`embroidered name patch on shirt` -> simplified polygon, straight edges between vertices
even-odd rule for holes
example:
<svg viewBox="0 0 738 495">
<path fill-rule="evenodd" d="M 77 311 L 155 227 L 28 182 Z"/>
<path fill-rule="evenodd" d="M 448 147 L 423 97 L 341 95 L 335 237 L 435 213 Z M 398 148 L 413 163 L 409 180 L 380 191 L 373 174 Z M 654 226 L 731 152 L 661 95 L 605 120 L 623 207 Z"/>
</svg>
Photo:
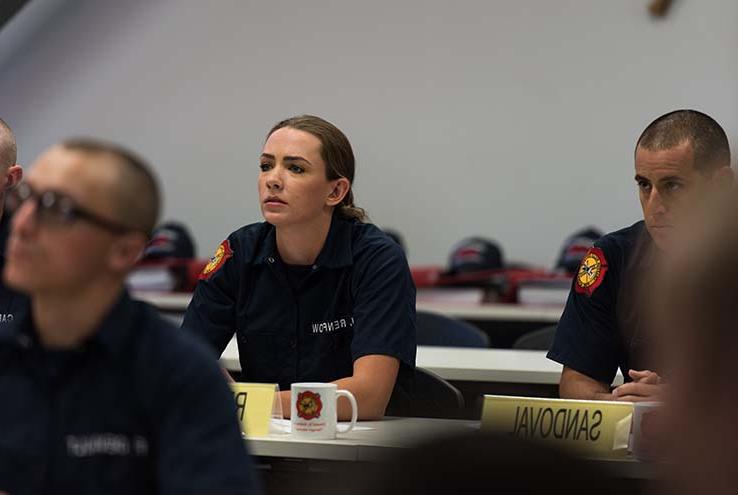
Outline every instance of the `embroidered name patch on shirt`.
<svg viewBox="0 0 738 495">
<path fill-rule="evenodd" d="M 313 323 L 311 325 L 313 334 L 332 333 L 342 329 L 353 327 L 354 323 L 354 317 L 347 317 L 329 321 Z"/>
<path fill-rule="evenodd" d="M 96 433 L 85 435 L 67 435 L 66 439 L 67 453 L 69 457 L 82 458 L 101 456 L 135 456 L 139 457 L 148 455 L 149 445 L 147 439 L 142 436 L 137 435 L 129 438 L 127 435 L 112 433 Z"/>
</svg>

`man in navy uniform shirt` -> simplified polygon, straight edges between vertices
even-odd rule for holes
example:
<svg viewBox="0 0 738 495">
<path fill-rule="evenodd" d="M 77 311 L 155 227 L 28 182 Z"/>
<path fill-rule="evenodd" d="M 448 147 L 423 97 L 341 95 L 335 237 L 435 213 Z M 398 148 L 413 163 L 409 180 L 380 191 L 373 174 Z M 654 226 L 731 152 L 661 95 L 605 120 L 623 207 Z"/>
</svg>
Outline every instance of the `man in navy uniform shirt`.
<svg viewBox="0 0 738 495">
<path fill-rule="evenodd" d="M 0 491 L 12 494 L 71 493 L 79 494 L 202 493 L 255 493 L 255 478 L 237 420 L 233 397 L 212 354 L 199 343 L 160 318 L 154 309 L 131 299 L 123 287 L 124 278 L 141 254 L 159 212 L 159 192 L 153 176 L 138 158 L 117 146 L 86 140 L 65 141 L 42 155 L 31 169 L 27 181 L 11 192 L 6 203 L 14 212 L 3 277 L 9 285 L 30 295 L 30 310 L 0 329 Z"/>
<path fill-rule="evenodd" d="M 663 392 L 663 377 L 654 370 L 653 354 L 655 346 L 646 323 L 649 294 L 647 290 L 649 273 L 653 273 L 657 262 L 674 249 L 690 217 L 712 196 L 731 187 L 733 180 L 727 136 L 719 124 L 709 116 L 693 110 L 679 110 L 659 117 L 644 130 L 637 143 L 635 153 L 635 179 L 638 187 L 644 220 L 629 227 L 602 237 L 585 256 L 577 274 L 548 357 L 564 365 L 560 383 L 561 398 L 635 401 L 658 400 Z M 626 382 L 612 391 L 610 387 L 619 366 Z"/>
<path fill-rule="evenodd" d="M 9 216 L 4 210 L 4 199 L 7 192 L 14 188 L 22 179 L 22 169 L 17 163 L 17 146 L 14 134 L 6 122 L 0 119 L 0 182 L 0 239 L 0 271 L 5 262 L 5 247 L 9 231 L 10 222 Z M 28 303 L 26 297 L 7 287 L 0 281 L 0 327 L 14 319 L 19 312 L 24 310 Z"/>
</svg>

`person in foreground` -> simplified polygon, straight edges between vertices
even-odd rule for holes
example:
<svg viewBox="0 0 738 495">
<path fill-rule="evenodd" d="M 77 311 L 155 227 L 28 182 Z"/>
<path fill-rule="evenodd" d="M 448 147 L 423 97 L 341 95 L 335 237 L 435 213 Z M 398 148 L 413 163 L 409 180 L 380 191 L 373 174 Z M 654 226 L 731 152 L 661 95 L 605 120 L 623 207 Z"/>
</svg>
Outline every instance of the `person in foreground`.
<svg viewBox="0 0 738 495">
<path fill-rule="evenodd" d="M 646 128 L 638 140 L 635 151 L 635 177 L 644 219 L 629 227 L 602 237 L 585 256 L 577 274 L 548 357 L 564 365 L 560 383 L 560 397 L 572 399 L 639 401 L 659 400 L 667 386 L 663 374 L 659 374 L 653 359 L 660 345 L 653 337 L 646 315 L 654 290 L 652 276 L 658 267 L 674 250 L 694 216 L 705 202 L 733 186 L 733 172 L 730 166 L 730 150 L 726 134 L 718 123 L 706 114 L 692 110 L 678 110 L 659 117 Z M 612 391 L 610 387 L 619 366 L 626 382 Z"/>
<path fill-rule="evenodd" d="M 353 150 L 344 133 L 322 118 L 307 115 L 290 118 L 275 125 L 268 134 L 259 162 L 258 195 L 265 222 L 245 226 L 228 236 L 204 270 L 183 321 L 183 328 L 204 338 L 220 354 L 236 332 L 243 381 L 280 384 L 284 415 L 290 415 L 290 384 L 297 382 L 332 382 L 356 395 L 360 420 L 380 419 L 384 414 L 398 376 L 413 372 L 415 361 L 415 288 L 401 247 L 371 223 L 365 223 L 365 212 L 354 205 L 352 187 L 355 168 Z M 351 413 L 347 400 L 339 400 L 338 419 L 349 419 Z"/>
<path fill-rule="evenodd" d="M 664 358 L 671 371 L 672 384 L 662 409 L 650 419 L 651 436 L 668 469 L 667 484 L 663 493 L 680 494 L 708 493 L 712 495 L 738 494 L 738 444 L 734 441 L 738 434 L 738 403 L 735 399 L 738 392 L 738 385 L 734 377 L 735 357 L 738 350 L 738 256 L 738 196 L 735 192 L 715 202 L 710 213 L 694 223 L 691 231 L 685 238 L 678 257 L 671 261 L 662 278 L 660 302 L 652 309 L 657 315 L 660 330 L 668 344 Z"/>
<path fill-rule="evenodd" d="M 210 351 L 161 318 L 154 309 L 130 299 L 122 282 L 141 254 L 159 213 L 159 192 L 154 178 L 140 159 L 118 146 L 91 140 L 68 140 L 42 154 L 32 167 L 26 181 L 9 194 L 6 205 L 14 212 L 3 277 L 8 285 L 30 296 L 30 310 L 0 330 L 0 419 L 0 492 L 11 494 L 72 493 L 78 494 L 187 493 L 258 493 L 254 471 L 238 426 L 234 399 Z"/>
<path fill-rule="evenodd" d="M 326 479 L 315 476 L 299 486 L 300 493 L 306 495 L 318 494 L 387 495 L 441 495 L 483 493 L 517 494 L 562 493 L 575 495 L 633 493 L 633 484 L 609 474 L 603 467 L 575 456 L 570 452 L 545 444 L 487 432 L 471 431 L 467 433 L 424 438 L 412 447 L 399 449 L 374 462 L 356 466 L 350 465 Z M 282 490 L 275 490 L 275 495 L 294 493 L 293 486 Z"/>
<path fill-rule="evenodd" d="M 21 167 L 17 163 L 17 146 L 15 136 L 13 132 L 6 122 L 0 119 L 0 273 L 5 262 L 5 250 L 10 224 L 9 214 L 4 211 L 4 199 L 9 192 L 21 182 L 23 172 Z M 0 280 L 0 327 L 7 323 L 12 322 L 18 313 L 24 311 L 28 304 L 27 297 L 9 288 Z"/>
</svg>

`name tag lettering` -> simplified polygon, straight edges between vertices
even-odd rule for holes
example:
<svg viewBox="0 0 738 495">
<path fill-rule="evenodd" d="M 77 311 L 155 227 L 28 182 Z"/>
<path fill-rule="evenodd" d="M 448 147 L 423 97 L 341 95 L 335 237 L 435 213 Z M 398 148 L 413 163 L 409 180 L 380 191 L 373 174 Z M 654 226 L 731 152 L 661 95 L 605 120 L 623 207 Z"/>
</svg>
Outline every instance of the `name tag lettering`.
<svg viewBox="0 0 738 495">
<path fill-rule="evenodd" d="M 353 327 L 354 323 L 354 317 L 345 317 L 347 318 L 342 318 L 331 321 L 312 323 L 312 333 L 315 334 L 332 333 L 341 329 Z"/>
<path fill-rule="evenodd" d="M 555 410 L 550 407 L 543 408 L 525 407 L 517 406 L 513 428 L 510 434 L 517 437 L 546 439 L 552 437 L 558 439 L 591 441 L 595 442 L 601 437 L 602 411 L 597 409 L 591 413 L 587 410 L 581 411 L 577 409 L 561 408 Z"/>
<path fill-rule="evenodd" d="M 135 436 L 130 439 L 127 435 L 111 433 L 98 433 L 86 435 L 67 435 L 66 440 L 67 452 L 70 457 L 83 458 L 98 456 L 144 456 L 148 455 L 149 446 L 147 439 L 142 436 Z"/>
<path fill-rule="evenodd" d="M 245 391 L 240 392 L 235 392 L 235 397 L 237 408 L 237 414 L 240 422 L 244 421 L 246 410 L 246 406 L 248 393 Z"/>
</svg>

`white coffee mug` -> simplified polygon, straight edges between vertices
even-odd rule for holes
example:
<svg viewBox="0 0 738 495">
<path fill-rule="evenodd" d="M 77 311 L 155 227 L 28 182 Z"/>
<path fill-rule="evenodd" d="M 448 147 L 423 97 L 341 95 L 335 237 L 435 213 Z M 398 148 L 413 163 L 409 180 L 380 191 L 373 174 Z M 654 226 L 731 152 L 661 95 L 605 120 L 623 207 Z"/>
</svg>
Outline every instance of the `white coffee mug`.
<svg viewBox="0 0 738 495">
<path fill-rule="evenodd" d="M 659 443 L 657 437 L 659 427 L 658 422 L 658 410 L 663 404 L 659 402 L 634 402 L 631 443 L 629 449 L 636 459 L 644 461 L 649 461 L 656 460 L 658 456 L 657 450 Z"/>
<path fill-rule="evenodd" d="M 356 424 L 358 413 L 356 400 L 352 393 L 346 390 L 338 390 L 336 384 L 328 383 L 292 383 L 291 388 L 291 427 L 292 435 L 304 438 L 317 439 L 335 439 L 337 432 L 342 434 L 351 431 Z M 352 410 L 351 424 L 345 429 L 339 429 L 337 423 L 337 399 L 342 396 L 346 397 L 351 404 Z"/>
</svg>

